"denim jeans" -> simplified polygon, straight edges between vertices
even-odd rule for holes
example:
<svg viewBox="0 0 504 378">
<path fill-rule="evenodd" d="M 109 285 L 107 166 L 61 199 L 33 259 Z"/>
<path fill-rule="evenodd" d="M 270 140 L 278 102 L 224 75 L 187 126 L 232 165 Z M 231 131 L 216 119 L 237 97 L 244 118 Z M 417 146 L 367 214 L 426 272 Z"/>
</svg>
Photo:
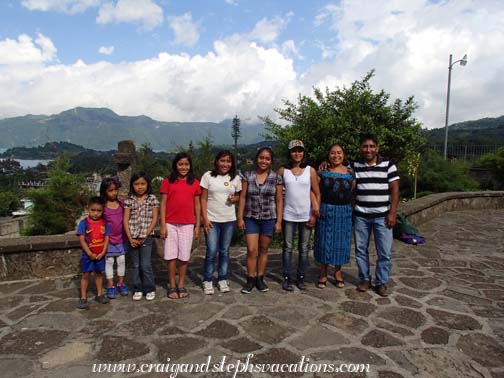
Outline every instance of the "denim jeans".
<svg viewBox="0 0 504 378">
<path fill-rule="evenodd" d="M 229 254 L 229 250 L 235 227 L 236 221 L 232 221 L 228 222 L 212 222 L 212 226 L 206 236 L 206 253 L 204 267 L 204 281 L 212 281 L 217 253 L 219 254 L 218 269 L 218 281 L 227 280 L 228 276 Z"/>
<path fill-rule="evenodd" d="M 155 291 L 154 276 L 151 261 L 151 256 L 153 240 L 150 235 L 141 246 L 136 248 L 130 247 L 130 252 L 133 268 L 133 275 L 132 279 L 133 283 L 133 292 L 143 292 L 144 294 Z"/>
<path fill-rule="evenodd" d="M 291 278 L 292 261 L 292 257 L 294 245 L 294 238 L 297 230 L 299 239 L 298 244 L 299 258 L 298 262 L 297 277 L 304 276 L 308 265 L 309 243 L 312 229 L 306 226 L 306 222 L 297 222 L 287 221 L 283 220 L 283 234 L 284 238 L 282 255 L 283 265 L 283 271 L 284 277 L 288 277 Z"/>
<path fill-rule="evenodd" d="M 377 254 L 376 269 L 375 273 L 376 277 L 375 281 L 375 285 L 380 285 L 385 284 L 389 281 L 392 265 L 392 253 L 393 231 L 386 226 L 385 221 L 386 217 L 369 218 L 354 216 L 355 248 L 356 260 L 359 272 L 359 277 L 361 281 L 371 281 L 369 261 L 369 254 L 368 249 L 371 232 L 373 232 Z"/>
</svg>

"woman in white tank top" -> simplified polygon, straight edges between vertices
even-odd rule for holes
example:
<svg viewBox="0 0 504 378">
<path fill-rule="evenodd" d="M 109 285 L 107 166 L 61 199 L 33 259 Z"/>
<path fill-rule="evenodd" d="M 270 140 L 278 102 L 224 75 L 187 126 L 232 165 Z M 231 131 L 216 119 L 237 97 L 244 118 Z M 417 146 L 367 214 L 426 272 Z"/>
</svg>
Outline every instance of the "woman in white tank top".
<svg viewBox="0 0 504 378">
<path fill-rule="evenodd" d="M 308 265 L 309 244 L 311 233 L 319 213 L 320 194 L 316 171 L 306 163 L 304 145 L 301 140 L 291 140 L 288 146 L 288 163 L 283 167 L 279 169 L 278 174 L 284 178 L 285 195 L 283 213 L 283 248 L 282 255 L 284 280 L 281 288 L 287 291 L 293 291 L 291 271 L 292 267 L 292 258 L 294 243 L 294 239 L 297 229 L 298 235 L 298 246 L 299 256 L 297 272 L 297 285 L 300 290 L 305 290 L 306 286 L 304 280 L 305 272 Z"/>
</svg>

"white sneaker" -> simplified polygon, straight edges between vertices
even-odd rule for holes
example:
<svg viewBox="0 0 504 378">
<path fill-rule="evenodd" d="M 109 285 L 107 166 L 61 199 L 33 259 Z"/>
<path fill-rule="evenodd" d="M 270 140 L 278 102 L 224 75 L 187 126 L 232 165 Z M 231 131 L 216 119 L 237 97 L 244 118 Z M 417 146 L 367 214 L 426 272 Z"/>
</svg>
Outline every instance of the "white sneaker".
<svg viewBox="0 0 504 378">
<path fill-rule="evenodd" d="M 203 284 L 204 294 L 209 295 L 215 294 L 214 293 L 213 283 L 210 281 L 204 281 Z"/>
<path fill-rule="evenodd" d="M 219 290 L 223 293 L 231 291 L 228 285 L 228 281 L 226 280 L 220 280 L 222 281 L 218 281 L 218 286 Z"/>
<path fill-rule="evenodd" d="M 150 292 L 146 294 L 146 299 L 147 301 L 151 301 L 155 299 L 155 292 Z"/>
<path fill-rule="evenodd" d="M 141 300 L 143 296 L 143 293 L 141 292 L 134 292 L 133 296 L 132 297 L 133 300 L 136 301 Z"/>
</svg>

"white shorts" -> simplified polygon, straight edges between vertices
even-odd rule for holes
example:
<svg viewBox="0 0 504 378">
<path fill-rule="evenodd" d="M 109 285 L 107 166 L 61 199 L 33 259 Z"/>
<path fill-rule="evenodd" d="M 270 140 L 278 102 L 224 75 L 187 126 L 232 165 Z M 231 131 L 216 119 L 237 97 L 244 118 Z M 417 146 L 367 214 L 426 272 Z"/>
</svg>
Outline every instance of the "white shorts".
<svg viewBox="0 0 504 378">
<path fill-rule="evenodd" d="M 167 236 L 165 240 L 164 251 L 164 259 L 169 260 L 178 259 L 182 261 L 189 261 L 190 257 L 193 238 L 194 228 L 194 224 L 174 224 L 166 223 L 167 231 Z"/>
</svg>

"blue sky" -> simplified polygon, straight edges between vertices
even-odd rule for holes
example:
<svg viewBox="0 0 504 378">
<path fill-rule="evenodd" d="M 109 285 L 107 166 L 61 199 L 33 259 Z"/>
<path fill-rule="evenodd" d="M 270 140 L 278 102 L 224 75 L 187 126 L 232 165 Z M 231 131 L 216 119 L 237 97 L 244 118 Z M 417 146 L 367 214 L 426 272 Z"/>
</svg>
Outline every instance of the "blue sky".
<svg viewBox="0 0 504 378">
<path fill-rule="evenodd" d="M 108 107 L 122 115 L 144 114 L 164 121 L 218 121 L 239 114 L 241 118 L 255 120 L 261 115 L 274 115 L 273 109 L 282 105 L 282 99 L 295 100 L 299 93 L 310 95 L 314 86 L 334 89 L 361 78 L 372 69 L 377 70 L 371 84 L 375 90 L 385 89 L 393 98 L 414 95 L 419 106 L 416 116 L 427 127 L 441 127 L 444 122 L 448 57 L 452 52 L 455 61 L 467 53 L 469 62 L 465 68 L 457 65 L 453 68 L 450 122 L 502 115 L 504 79 L 504 3 L 499 0 L 470 1 L 382 0 L 328 1 L 276 0 L 7 0 L 0 3 L 0 118 L 28 114 L 52 114 L 77 106 Z"/>
</svg>

